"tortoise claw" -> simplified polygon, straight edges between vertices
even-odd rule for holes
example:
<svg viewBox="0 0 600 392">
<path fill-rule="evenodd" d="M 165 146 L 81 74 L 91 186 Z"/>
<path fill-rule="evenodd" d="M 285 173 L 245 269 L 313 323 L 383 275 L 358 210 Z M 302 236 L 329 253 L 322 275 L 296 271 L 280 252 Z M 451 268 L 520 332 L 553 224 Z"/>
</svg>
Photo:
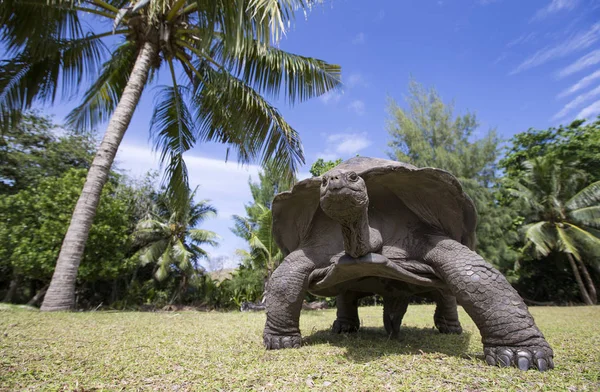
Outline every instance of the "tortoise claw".
<svg viewBox="0 0 600 392">
<path fill-rule="evenodd" d="M 265 333 L 263 337 L 264 346 L 268 350 L 275 350 L 287 348 L 300 348 L 301 346 L 302 339 L 300 334 L 288 335 L 277 335 Z"/>
<path fill-rule="evenodd" d="M 536 369 L 540 371 L 545 371 L 554 368 L 553 353 L 549 347 L 537 346 L 532 347 L 485 347 L 484 350 L 486 362 L 490 365 L 503 367 L 514 366 L 521 370 L 525 371 L 532 368 Z"/>
</svg>

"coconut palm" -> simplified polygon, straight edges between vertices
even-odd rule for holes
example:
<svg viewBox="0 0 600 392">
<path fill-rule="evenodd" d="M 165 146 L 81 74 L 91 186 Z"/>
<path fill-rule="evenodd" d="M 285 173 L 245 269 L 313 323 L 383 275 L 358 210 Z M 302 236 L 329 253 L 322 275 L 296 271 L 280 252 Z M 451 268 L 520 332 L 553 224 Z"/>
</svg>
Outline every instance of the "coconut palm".
<svg viewBox="0 0 600 392">
<path fill-rule="evenodd" d="M 208 256 L 205 250 L 200 247 L 206 245 L 217 246 L 217 234 L 211 231 L 196 228 L 206 219 L 216 215 L 216 209 L 205 200 L 195 203 L 194 199 L 195 191 L 187 197 L 188 202 L 183 205 L 169 197 L 167 193 L 161 194 L 153 211 L 144 219 L 139 222 L 134 233 L 135 240 L 143 246 L 138 253 L 139 260 L 141 265 L 154 264 L 154 276 L 157 281 L 163 281 L 176 269 L 181 277 L 179 288 L 175 294 L 173 301 L 186 289 L 190 280 L 201 268 L 199 260 Z"/>
<path fill-rule="evenodd" d="M 159 71 L 164 70 L 168 84 L 158 89 L 151 127 L 154 144 L 165 167 L 165 180 L 174 196 L 184 194 L 188 186 L 183 154 L 197 142 L 213 141 L 226 144 L 236 151 L 240 162 L 273 159 L 278 170 L 292 176 L 303 156 L 298 134 L 263 96 L 275 99 L 282 95 L 291 104 L 321 95 L 340 84 L 340 68 L 312 58 L 291 54 L 272 46 L 285 32 L 297 9 L 308 10 L 315 1 L 305 0 L 132 0 L 3 0 L 0 4 L 0 42 L 7 54 L 0 64 L 0 125 L 4 126 L 14 120 L 14 114 L 35 104 L 53 104 L 59 97 L 65 100 L 78 95 L 80 86 L 88 86 L 79 105 L 67 116 L 68 124 L 81 128 L 94 128 L 108 121 L 106 132 L 91 167 L 60 252 L 52 281 L 41 310 L 66 310 L 73 306 L 77 271 L 103 186 L 107 180 L 111 165 L 145 86 L 159 79 Z"/>
<path fill-rule="evenodd" d="M 585 177 L 581 172 L 548 156 L 536 159 L 526 163 L 526 174 L 515 187 L 514 194 L 526 202 L 531 209 L 529 223 L 522 229 L 527 242 L 525 247 L 532 247 L 537 257 L 546 257 L 553 251 L 565 254 L 578 285 L 582 298 L 587 305 L 597 304 L 597 290 L 585 263 L 598 263 L 596 256 L 584 260 L 584 254 L 599 253 L 600 249 L 600 182 L 595 182 L 581 189 L 581 185 Z"/>
<path fill-rule="evenodd" d="M 233 217 L 235 226 L 234 232 L 247 240 L 249 245 L 250 251 L 238 250 L 238 254 L 251 263 L 253 268 L 261 269 L 265 269 L 265 281 L 268 281 L 271 274 L 283 259 L 284 255 L 278 247 L 275 241 L 272 230 L 272 213 L 270 209 L 259 203 L 255 203 L 251 206 L 255 214 L 253 220 L 235 215 Z"/>
</svg>

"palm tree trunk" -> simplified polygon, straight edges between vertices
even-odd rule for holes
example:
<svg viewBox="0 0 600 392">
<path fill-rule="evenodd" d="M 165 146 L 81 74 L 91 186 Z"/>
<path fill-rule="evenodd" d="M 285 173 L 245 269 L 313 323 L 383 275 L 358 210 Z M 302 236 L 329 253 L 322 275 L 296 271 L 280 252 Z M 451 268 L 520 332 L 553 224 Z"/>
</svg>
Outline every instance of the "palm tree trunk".
<svg viewBox="0 0 600 392">
<path fill-rule="evenodd" d="M 64 239 L 50 285 L 42 304 L 41 311 L 53 311 L 70 310 L 74 305 L 74 293 L 78 267 L 82 258 L 89 232 L 93 222 L 103 187 L 107 180 L 120 143 L 128 127 L 145 85 L 152 65 L 158 53 L 157 47 L 147 41 L 141 48 L 126 87 L 118 104 L 111 118 L 102 142 L 90 168 L 81 194 L 75 207 L 70 224 Z"/>
<path fill-rule="evenodd" d="M 586 284 L 587 290 L 589 294 L 591 300 L 594 305 L 597 304 L 597 292 L 595 286 L 587 269 L 585 265 L 582 260 L 577 260 L 580 269 Z"/>
<path fill-rule="evenodd" d="M 573 257 L 570 253 L 566 253 L 568 259 L 577 282 L 580 290 L 581 295 L 586 305 L 594 305 L 587 290 L 582 280 L 576 264 Z"/>
</svg>

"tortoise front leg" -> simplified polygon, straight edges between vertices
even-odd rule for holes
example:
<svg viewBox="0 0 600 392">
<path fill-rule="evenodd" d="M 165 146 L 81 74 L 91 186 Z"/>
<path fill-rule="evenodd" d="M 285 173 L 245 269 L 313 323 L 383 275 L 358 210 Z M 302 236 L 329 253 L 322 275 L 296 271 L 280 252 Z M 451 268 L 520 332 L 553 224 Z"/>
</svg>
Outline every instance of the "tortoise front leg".
<svg viewBox="0 0 600 392">
<path fill-rule="evenodd" d="M 266 296 L 266 311 L 267 319 L 263 335 L 265 348 L 270 349 L 297 348 L 301 347 L 301 336 L 299 328 L 299 319 L 303 300 L 307 290 L 309 274 L 315 269 L 315 264 L 307 257 L 303 251 L 299 250 L 288 255 L 281 264 L 273 273 L 268 283 L 268 288 Z"/>
<path fill-rule="evenodd" d="M 430 248 L 425 252 L 424 260 L 433 266 L 479 329 L 481 334 L 486 360 L 490 365 L 515 366 L 523 371 L 536 366 L 541 372 L 553 367 L 553 351 L 538 328 L 522 299 L 500 272 L 484 261 L 482 257 L 456 241 L 435 236 L 430 242 Z"/>
</svg>

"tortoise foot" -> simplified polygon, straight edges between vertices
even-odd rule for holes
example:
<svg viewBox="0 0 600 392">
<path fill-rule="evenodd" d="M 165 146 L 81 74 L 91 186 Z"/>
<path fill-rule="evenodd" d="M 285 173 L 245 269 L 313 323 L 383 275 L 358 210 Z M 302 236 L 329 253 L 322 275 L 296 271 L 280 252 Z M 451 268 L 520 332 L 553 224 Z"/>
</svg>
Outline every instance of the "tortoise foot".
<svg viewBox="0 0 600 392">
<path fill-rule="evenodd" d="M 302 339 L 300 334 L 284 335 L 279 335 L 267 333 L 264 333 L 263 337 L 264 345 L 267 350 L 274 350 L 288 348 L 301 348 Z"/>
<path fill-rule="evenodd" d="M 443 334 L 462 334 L 463 331 L 460 322 L 457 320 L 448 320 L 444 318 L 434 320 L 435 325 L 439 332 Z"/>
<path fill-rule="evenodd" d="M 547 345 L 542 345 L 538 346 L 518 347 L 503 346 L 495 347 L 484 347 L 484 352 L 486 361 L 489 365 L 502 367 L 513 366 L 525 371 L 531 368 L 541 371 L 545 371 L 554 368 L 553 355 L 552 349 Z"/>
<path fill-rule="evenodd" d="M 360 327 L 360 325 L 358 322 L 354 322 L 350 321 L 337 319 L 338 320 L 335 320 L 332 326 L 332 332 L 337 334 L 344 333 L 354 333 L 358 331 Z"/>
</svg>

